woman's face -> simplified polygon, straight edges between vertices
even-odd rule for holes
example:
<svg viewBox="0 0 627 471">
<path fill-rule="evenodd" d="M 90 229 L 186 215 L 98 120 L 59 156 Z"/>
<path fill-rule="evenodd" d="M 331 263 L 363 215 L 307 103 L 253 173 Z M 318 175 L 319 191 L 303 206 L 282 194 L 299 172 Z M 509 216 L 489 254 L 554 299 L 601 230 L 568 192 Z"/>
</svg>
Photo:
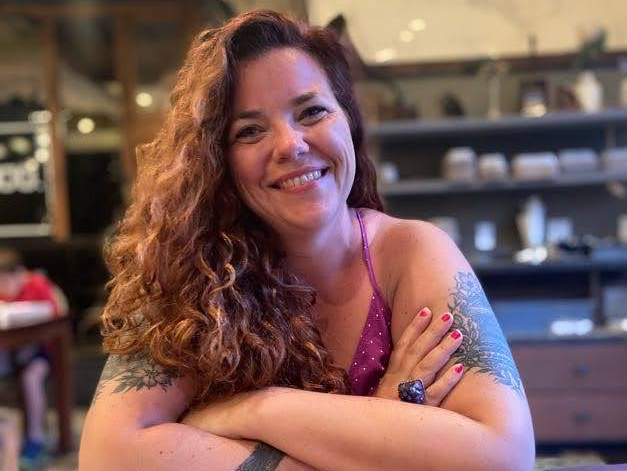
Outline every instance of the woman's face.
<svg viewBox="0 0 627 471">
<path fill-rule="evenodd" d="M 291 47 L 273 50 L 256 59 L 244 63 L 240 68 L 235 89 L 234 108 L 228 131 L 228 156 L 233 177 L 239 193 L 246 205 L 280 234 L 295 229 L 316 229 L 331 221 L 345 205 L 353 183 L 355 172 L 355 155 L 347 117 L 337 102 L 324 72 L 315 60 L 303 51 Z"/>
</svg>

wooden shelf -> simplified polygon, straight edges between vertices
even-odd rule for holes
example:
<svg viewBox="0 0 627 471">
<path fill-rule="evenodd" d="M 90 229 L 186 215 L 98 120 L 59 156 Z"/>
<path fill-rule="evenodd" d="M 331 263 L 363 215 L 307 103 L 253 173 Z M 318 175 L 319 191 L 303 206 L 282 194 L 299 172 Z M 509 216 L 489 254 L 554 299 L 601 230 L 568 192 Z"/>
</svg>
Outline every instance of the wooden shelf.
<svg viewBox="0 0 627 471">
<path fill-rule="evenodd" d="M 396 139 L 413 139 L 439 137 L 450 135 L 504 133 L 518 131 L 541 131 L 584 126 L 604 127 L 609 126 L 627 126 L 627 109 L 609 109 L 599 113 L 575 113 L 569 112 L 551 113 L 541 117 L 527 117 L 519 115 L 504 116 L 498 119 L 474 118 L 454 118 L 435 120 L 415 120 L 389 121 L 368 127 L 370 136 L 383 140 Z"/>
<path fill-rule="evenodd" d="M 620 345 L 627 342 L 627 332 L 611 332 L 604 328 L 597 328 L 589 333 L 581 336 L 576 335 L 560 336 L 552 335 L 548 333 L 536 335 L 513 335 L 506 337 L 511 347 L 517 346 L 532 345 L 538 346 L 549 345 L 553 346 L 562 345 L 593 345 L 598 344 L 609 345 L 616 344 Z"/>
<path fill-rule="evenodd" d="M 499 261 L 475 263 L 471 263 L 473 268 L 478 276 L 511 275 L 523 275 L 573 273 L 610 272 L 616 272 L 627 271 L 627 260 L 603 260 L 579 258 L 571 260 L 547 261 L 537 265 L 518 263 L 511 261 Z"/>
<path fill-rule="evenodd" d="M 441 179 L 407 179 L 391 184 L 382 184 L 379 189 L 384 196 L 420 195 L 424 196 L 446 194 L 477 193 L 502 192 L 522 190 L 531 191 L 538 191 L 548 189 L 603 185 L 613 182 L 627 182 L 627 173 L 596 172 L 585 174 L 564 174 L 552 179 L 527 181 L 521 180 L 512 180 L 483 182 L 479 181 L 467 182 L 452 182 Z"/>
</svg>

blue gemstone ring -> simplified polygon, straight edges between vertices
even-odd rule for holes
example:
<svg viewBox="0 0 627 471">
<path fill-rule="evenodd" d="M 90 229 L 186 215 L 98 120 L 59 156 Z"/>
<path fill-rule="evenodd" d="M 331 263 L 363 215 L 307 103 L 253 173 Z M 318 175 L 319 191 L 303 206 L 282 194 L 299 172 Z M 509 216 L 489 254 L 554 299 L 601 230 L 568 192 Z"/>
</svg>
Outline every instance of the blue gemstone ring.
<svg viewBox="0 0 627 471">
<path fill-rule="evenodd" d="M 418 404 L 423 404 L 425 400 L 425 390 L 423 382 L 419 379 L 405 382 L 399 384 L 398 388 L 398 392 L 400 400 L 404 402 L 408 402 Z"/>
</svg>

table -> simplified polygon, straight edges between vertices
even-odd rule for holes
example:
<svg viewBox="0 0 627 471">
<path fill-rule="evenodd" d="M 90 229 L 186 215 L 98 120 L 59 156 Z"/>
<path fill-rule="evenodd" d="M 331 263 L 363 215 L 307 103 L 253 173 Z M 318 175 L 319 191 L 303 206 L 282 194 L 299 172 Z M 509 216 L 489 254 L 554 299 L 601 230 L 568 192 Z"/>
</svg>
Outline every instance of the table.
<svg viewBox="0 0 627 471">
<path fill-rule="evenodd" d="M 591 465 L 578 467 L 560 468 L 556 468 L 548 471 L 627 471 L 627 464 L 618 464 L 614 465 Z"/>
<path fill-rule="evenodd" d="M 73 449 L 71 430 L 71 414 L 73 402 L 72 379 L 70 356 L 70 352 L 72 336 L 72 326 L 70 318 L 66 316 L 52 321 L 12 329 L 0 330 L 0 349 L 15 348 L 31 344 L 48 344 L 52 347 L 50 351 L 51 359 L 51 371 L 55 384 L 55 399 L 58 416 L 59 436 L 59 452 L 66 453 Z"/>
</svg>

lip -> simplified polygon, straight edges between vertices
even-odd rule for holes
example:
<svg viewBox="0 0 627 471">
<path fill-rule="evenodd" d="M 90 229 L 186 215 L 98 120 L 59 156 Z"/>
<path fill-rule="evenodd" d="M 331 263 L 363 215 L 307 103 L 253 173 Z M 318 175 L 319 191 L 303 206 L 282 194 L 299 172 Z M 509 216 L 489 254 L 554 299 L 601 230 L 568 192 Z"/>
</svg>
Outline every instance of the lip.
<svg viewBox="0 0 627 471">
<path fill-rule="evenodd" d="M 318 170 L 323 171 L 329 167 L 323 166 L 308 166 L 288 173 L 282 176 L 269 185 L 275 187 L 279 186 L 282 183 L 293 178 Z"/>
</svg>

